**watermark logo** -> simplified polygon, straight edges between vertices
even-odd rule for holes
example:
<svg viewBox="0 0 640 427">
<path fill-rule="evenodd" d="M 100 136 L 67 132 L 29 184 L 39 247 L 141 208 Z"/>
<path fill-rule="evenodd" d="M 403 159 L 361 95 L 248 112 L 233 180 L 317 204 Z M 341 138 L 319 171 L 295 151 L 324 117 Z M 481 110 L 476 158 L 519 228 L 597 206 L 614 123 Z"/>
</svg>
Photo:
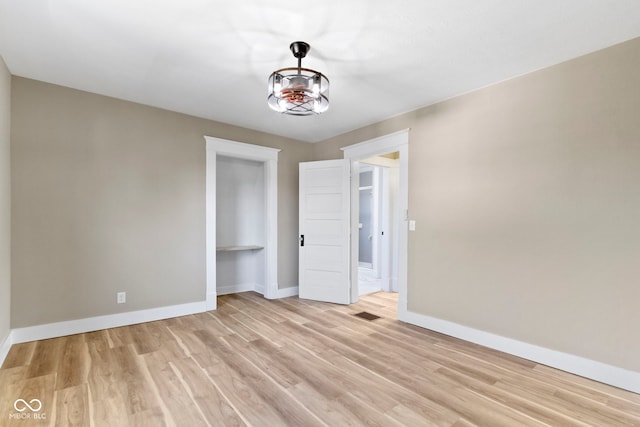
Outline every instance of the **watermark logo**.
<svg viewBox="0 0 640 427">
<path fill-rule="evenodd" d="M 42 408 L 42 402 L 38 399 L 33 399 L 28 403 L 23 399 L 17 399 L 14 403 L 14 409 L 19 412 L 23 412 L 28 409 L 34 412 L 39 412 Z"/>
<path fill-rule="evenodd" d="M 28 419 L 39 420 L 46 420 L 46 413 L 42 412 L 43 406 L 41 400 L 35 398 L 28 401 L 24 399 L 20 398 L 15 401 L 13 406 L 16 412 L 9 414 L 9 419 L 20 419 L 24 420 Z"/>
</svg>

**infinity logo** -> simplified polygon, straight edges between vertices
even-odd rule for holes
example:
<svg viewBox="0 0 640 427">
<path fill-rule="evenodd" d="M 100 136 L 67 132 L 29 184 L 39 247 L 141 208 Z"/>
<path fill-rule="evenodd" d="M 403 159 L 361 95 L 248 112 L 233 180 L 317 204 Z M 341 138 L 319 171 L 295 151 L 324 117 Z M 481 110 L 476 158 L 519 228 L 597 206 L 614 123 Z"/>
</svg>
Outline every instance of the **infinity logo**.
<svg viewBox="0 0 640 427">
<path fill-rule="evenodd" d="M 14 409 L 19 412 L 24 412 L 27 408 L 34 412 L 39 412 L 42 408 L 42 402 L 38 399 L 33 399 L 28 402 L 23 399 L 17 399 L 14 403 Z M 23 406 L 19 406 L 20 403 Z"/>
</svg>

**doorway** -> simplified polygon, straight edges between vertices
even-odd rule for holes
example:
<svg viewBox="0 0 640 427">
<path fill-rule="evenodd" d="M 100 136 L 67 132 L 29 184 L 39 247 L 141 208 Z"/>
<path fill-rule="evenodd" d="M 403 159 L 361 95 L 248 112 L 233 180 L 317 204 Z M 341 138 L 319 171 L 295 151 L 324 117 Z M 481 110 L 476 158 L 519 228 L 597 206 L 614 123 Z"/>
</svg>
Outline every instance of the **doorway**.
<svg viewBox="0 0 640 427">
<path fill-rule="evenodd" d="M 378 178 L 379 172 L 377 167 L 363 164 L 360 169 L 359 174 L 359 256 L 358 261 L 360 269 L 365 269 L 372 270 L 377 269 L 377 265 L 374 266 L 374 255 L 375 251 L 374 246 L 377 242 L 378 223 L 379 199 L 379 191 Z M 360 293 L 362 296 L 362 289 Z"/>
<path fill-rule="evenodd" d="M 397 315 L 406 318 L 407 308 L 408 177 L 408 129 L 372 140 L 342 148 L 345 159 L 328 160 L 300 163 L 299 200 L 299 298 L 344 304 L 357 303 L 359 298 L 359 169 L 364 160 L 386 154 L 391 155 L 398 160 L 397 175 L 397 188 L 392 225 L 388 230 L 397 230 L 391 249 L 395 256 L 389 264 L 392 270 L 389 287 L 397 291 Z M 329 242 L 334 248 L 328 250 Z"/>
<path fill-rule="evenodd" d="M 265 298 L 276 298 L 278 293 L 277 272 L 277 161 L 279 149 L 254 145 L 205 136 L 206 148 L 206 310 L 216 310 L 218 294 L 250 290 L 262 292 Z M 216 185 L 218 178 L 226 184 L 221 186 Z M 219 227 L 222 221 L 228 222 Z M 256 216 L 252 211 L 259 211 Z"/>
<path fill-rule="evenodd" d="M 358 292 L 359 296 L 381 291 L 388 292 L 397 292 L 398 225 L 397 196 L 398 192 L 399 152 L 395 152 L 360 160 L 359 177 L 359 240 L 358 279 Z"/>
<path fill-rule="evenodd" d="M 398 292 L 398 316 L 405 315 L 407 307 L 407 269 L 408 213 L 408 129 L 371 140 L 343 148 L 344 158 L 350 160 L 352 175 L 351 202 L 351 228 L 352 232 L 351 247 L 351 303 L 357 302 L 360 295 L 361 272 L 360 257 L 360 170 L 366 172 L 369 168 L 378 166 L 379 185 L 383 190 L 378 192 L 380 198 L 384 200 L 384 188 L 387 187 L 387 198 L 393 193 L 393 203 L 382 201 L 382 212 L 389 212 L 385 220 L 383 214 L 379 214 L 379 226 L 387 221 L 386 230 L 378 230 L 377 239 L 372 237 L 372 241 L 379 240 L 377 251 L 372 247 L 372 268 L 375 263 L 374 257 L 377 252 L 380 278 L 388 278 L 386 287 L 381 284 L 381 290 Z M 382 263 L 385 254 L 389 254 L 389 258 Z M 387 185 L 383 183 L 387 174 Z M 388 272 L 384 272 L 383 268 L 388 268 Z"/>
</svg>

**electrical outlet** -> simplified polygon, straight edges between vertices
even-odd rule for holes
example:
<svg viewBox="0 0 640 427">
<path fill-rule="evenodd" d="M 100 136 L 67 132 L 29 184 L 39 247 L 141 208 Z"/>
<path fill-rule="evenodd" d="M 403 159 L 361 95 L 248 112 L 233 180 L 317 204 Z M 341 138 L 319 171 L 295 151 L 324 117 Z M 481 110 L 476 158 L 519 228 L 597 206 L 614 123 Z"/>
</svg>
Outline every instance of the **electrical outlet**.
<svg viewBox="0 0 640 427">
<path fill-rule="evenodd" d="M 126 292 L 117 292 L 117 304 L 122 304 L 126 303 Z"/>
</svg>

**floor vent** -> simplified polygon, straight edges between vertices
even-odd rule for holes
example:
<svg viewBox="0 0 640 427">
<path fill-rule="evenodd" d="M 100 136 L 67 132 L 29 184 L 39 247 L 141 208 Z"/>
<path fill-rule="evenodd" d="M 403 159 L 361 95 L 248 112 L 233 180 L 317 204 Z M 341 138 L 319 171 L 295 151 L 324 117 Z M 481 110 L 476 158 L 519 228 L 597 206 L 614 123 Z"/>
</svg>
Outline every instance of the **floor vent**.
<svg viewBox="0 0 640 427">
<path fill-rule="evenodd" d="M 381 318 L 381 317 L 367 312 L 360 312 L 353 315 L 370 321 Z"/>
</svg>

